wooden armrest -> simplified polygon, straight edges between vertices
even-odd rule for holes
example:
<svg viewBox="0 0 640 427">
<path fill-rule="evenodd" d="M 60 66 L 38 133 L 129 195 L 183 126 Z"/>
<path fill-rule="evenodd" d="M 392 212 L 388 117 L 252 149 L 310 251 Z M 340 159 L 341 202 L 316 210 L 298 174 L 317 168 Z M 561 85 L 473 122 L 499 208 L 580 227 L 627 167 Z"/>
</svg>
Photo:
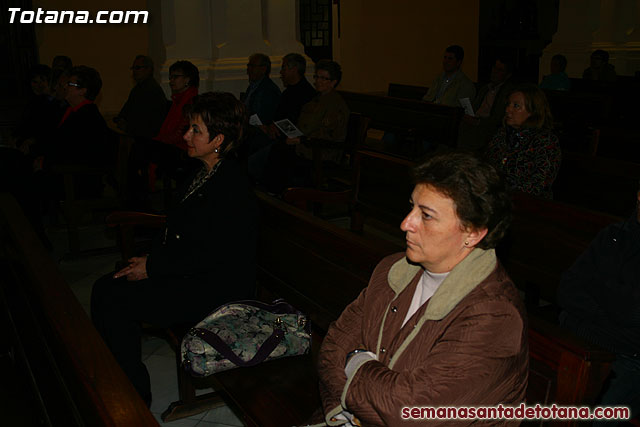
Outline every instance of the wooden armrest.
<svg viewBox="0 0 640 427">
<path fill-rule="evenodd" d="M 166 223 L 166 216 L 139 212 L 125 211 L 117 211 L 108 215 L 106 219 L 107 226 L 114 227 L 128 225 L 139 225 L 149 227 L 155 227 L 160 228 Z"/>
<path fill-rule="evenodd" d="M 595 362 L 610 363 L 615 358 L 613 354 L 594 344 L 592 344 L 555 324 L 536 316 L 529 316 L 529 339 L 535 341 L 537 337 L 543 337 L 547 343 L 553 343 L 553 345 L 567 350 L 585 360 Z M 533 350 L 532 353 L 537 354 Z"/>
</svg>

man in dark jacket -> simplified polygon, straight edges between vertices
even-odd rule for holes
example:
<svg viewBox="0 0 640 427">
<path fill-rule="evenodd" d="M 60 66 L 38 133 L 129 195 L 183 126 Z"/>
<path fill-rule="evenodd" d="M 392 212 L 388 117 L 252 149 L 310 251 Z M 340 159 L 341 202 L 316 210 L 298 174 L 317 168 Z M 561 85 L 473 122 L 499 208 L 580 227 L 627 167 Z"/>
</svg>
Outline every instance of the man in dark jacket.
<svg viewBox="0 0 640 427">
<path fill-rule="evenodd" d="M 601 231 L 586 251 L 564 275 L 558 291 L 558 302 L 564 310 L 560 315 L 561 324 L 568 329 L 611 352 L 615 353 L 616 359 L 612 365 L 612 372 L 599 404 L 611 406 L 630 406 L 633 416 L 637 417 L 640 412 L 640 190 L 636 210 L 630 218 L 623 222 L 610 225 Z"/>
<path fill-rule="evenodd" d="M 167 113 L 167 101 L 164 92 L 153 76 L 154 66 L 152 59 L 148 56 L 138 55 L 135 59 L 131 68 L 133 78 L 136 83 L 120 112 L 114 120 L 120 129 L 133 136 L 139 136 L 151 138 L 157 134 Z"/>
<path fill-rule="evenodd" d="M 287 119 L 296 124 L 303 106 L 314 98 L 316 94 L 315 90 L 305 77 L 306 63 L 304 56 L 296 53 L 289 53 L 283 57 L 280 75 L 285 88 L 281 97 L 273 119 L 275 121 Z M 256 132 L 250 140 L 249 172 L 254 180 L 259 181 L 262 175 L 270 153 L 272 145 L 276 139 L 284 137 L 274 123 L 265 123 L 259 127 L 262 132 Z"/>
<path fill-rule="evenodd" d="M 249 85 L 242 99 L 250 116 L 257 115 L 263 124 L 267 124 L 272 122 L 281 95 L 280 90 L 276 84 L 270 79 L 271 63 L 269 56 L 261 53 L 256 53 L 250 56 L 247 66 L 247 74 L 249 78 Z"/>
</svg>

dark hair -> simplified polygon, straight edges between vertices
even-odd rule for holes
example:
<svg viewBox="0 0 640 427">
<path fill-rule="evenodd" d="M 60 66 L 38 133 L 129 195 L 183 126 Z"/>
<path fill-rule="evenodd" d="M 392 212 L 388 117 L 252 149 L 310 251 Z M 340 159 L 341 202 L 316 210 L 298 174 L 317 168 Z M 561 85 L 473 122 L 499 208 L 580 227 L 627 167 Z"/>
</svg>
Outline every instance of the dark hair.
<svg viewBox="0 0 640 427">
<path fill-rule="evenodd" d="M 189 80 L 189 85 L 198 88 L 200 82 L 199 71 L 197 67 L 189 61 L 182 60 L 176 62 L 169 67 L 169 74 L 179 69 Z"/>
<path fill-rule="evenodd" d="M 430 186 L 453 200 L 456 214 L 464 228 L 469 228 L 474 230 L 487 229 L 487 234 L 476 246 L 482 249 L 488 249 L 495 248 L 497 244 L 504 235 L 511 222 L 511 200 L 504 184 L 497 172 L 490 164 L 468 153 L 458 152 L 450 152 L 433 156 L 425 162 L 413 169 L 413 176 L 415 185 L 422 184 Z"/>
<path fill-rule="evenodd" d="M 592 52 L 591 56 L 596 56 L 600 57 L 603 61 L 603 62 L 608 63 L 609 59 L 609 53 L 606 51 L 599 49 Z"/>
<path fill-rule="evenodd" d="M 330 80 L 334 80 L 337 81 L 336 86 L 337 87 L 341 80 L 342 74 L 341 66 L 337 62 L 330 60 L 326 59 L 322 59 L 317 62 L 315 66 L 316 73 L 319 70 L 324 70 L 328 72 Z"/>
<path fill-rule="evenodd" d="M 567 64 L 567 59 L 564 55 L 558 54 L 557 54 L 552 57 L 551 62 L 556 61 L 560 67 L 560 71 L 564 72 L 566 68 Z"/>
<path fill-rule="evenodd" d="M 245 133 L 245 129 L 247 122 L 247 115 L 245 107 L 243 103 L 237 100 L 233 94 L 224 92 L 208 92 L 194 97 L 192 104 L 187 104 L 184 108 L 185 115 L 190 119 L 199 116 L 205 124 L 209 133 L 210 141 L 219 134 L 224 135 L 224 140 L 220 146 L 219 150 L 219 154 L 221 158 L 228 156 L 237 151 L 242 142 Z"/>
<path fill-rule="evenodd" d="M 154 69 L 154 63 L 151 57 L 144 55 L 140 54 L 135 57 L 134 62 L 140 59 L 142 59 L 143 63 L 144 66 L 151 69 L 152 73 Z"/>
<path fill-rule="evenodd" d="M 288 67 L 295 67 L 297 70 L 300 77 L 304 76 L 306 69 L 306 62 L 305 57 L 297 53 L 289 53 L 283 57 L 283 61 L 287 62 Z"/>
<path fill-rule="evenodd" d="M 39 77 L 45 81 L 49 84 L 51 79 L 52 69 L 48 66 L 44 64 L 38 64 L 33 67 L 30 71 L 30 79 L 32 80 L 37 77 Z"/>
<path fill-rule="evenodd" d="M 70 76 L 76 76 L 78 84 L 80 88 L 87 88 L 85 97 L 90 100 L 95 100 L 101 90 L 102 82 L 100 75 L 97 70 L 86 66 L 74 66 L 70 72 Z"/>
<path fill-rule="evenodd" d="M 515 93 L 520 92 L 523 94 L 525 101 L 525 108 L 531 114 L 525 121 L 522 126 L 524 127 L 540 129 L 550 129 L 553 125 L 553 119 L 548 101 L 544 92 L 536 85 L 530 83 L 526 83 L 517 86 L 509 92 L 508 97 Z"/>
<path fill-rule="evenodd" d="M 250 61 L 253 58 L 258 58 L 261 66 L 266 66 L 265 76 L 269 76 L 271 69 L 271 62 L 269 56 L 265 54 L 261 53 L 253 53 L 249 58 Z"/>
<path fill-rule="evenodd" d="M 69 70 L 74 67 L 73 66 L 72 61 L 68 56 L 61 55 L 55 56 L 52 62 L 52 68 L 55 69 L 64 69 Z"/>
<path fill-rule="evenodd" d="M 451 45 L 445 49 L 445 52 L 453 53 L 456 58 L 458 61 L 462 61 L 464 57 L 464 50 L 461 46 L 457 45 Z"/>
</svg>

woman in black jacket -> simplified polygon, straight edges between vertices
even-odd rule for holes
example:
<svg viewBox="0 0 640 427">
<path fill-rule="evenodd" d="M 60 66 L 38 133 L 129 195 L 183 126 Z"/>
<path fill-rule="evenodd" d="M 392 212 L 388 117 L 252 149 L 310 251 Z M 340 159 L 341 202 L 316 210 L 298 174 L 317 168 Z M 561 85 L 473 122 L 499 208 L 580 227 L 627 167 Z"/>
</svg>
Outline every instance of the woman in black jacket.
<svg viewBox="0 0 640 427">
<path fill-rule="evenodd" d="M 141 359 L 141 321 L 161 327 L 182 323 L 196 323 L 221 304 L 253 296 L 255 284 L 255 259 L 257 232 L 257 205 L 247 178 L 233 157 L 242 139 L 246 118 L 244 106 L 233 95 L 226 93 L 207 93 L 194 98 L 194 103 L 185 109 L 191 125 L 184 136 L 189 156 L 200 160 L 203 164 L 181 196 L 180 201 L 169 213 L 165 230 L 154 244 L 149 254 L 131 258 L 128 266 L 112 275 L 105 276 L 95 283 L 92 294 L 91 309 L 93 322 L 142 397 L 149 403 L 151 399 L 149 375 Z"/>
</svg>

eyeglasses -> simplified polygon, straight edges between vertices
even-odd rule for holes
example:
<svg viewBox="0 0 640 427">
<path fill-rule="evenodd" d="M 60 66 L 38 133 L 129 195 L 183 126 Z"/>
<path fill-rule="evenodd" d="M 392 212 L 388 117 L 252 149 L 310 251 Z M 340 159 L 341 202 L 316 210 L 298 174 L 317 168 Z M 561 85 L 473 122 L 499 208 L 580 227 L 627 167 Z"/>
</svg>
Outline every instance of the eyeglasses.
<svg viewBox="0 0 640 427">
<path fill-rule="evenodd" d="M 178 78 L 181 77 L 185 77 L 185 75 L 175 74 L 169 76 L 169 80 L 173 80 Z"/>
<path fill-rule="evenodd" d="M 147 66 L 133 66 L 129 68 L 132 70 L 137 70 L 135 71 L 142 69 L 147 68 Z"/>
<path fill-rule="evenodd" d="M 77 83 L 69 81 L 68 83 L 67 81 L 67 85 L 70 86 L 80 88 L 81 86 Z"/>
<path fill-rule="evenodd" d="M 314 74 L 313 77 L 313 79 L 318 80 L 316 79 L 325 80 L 331 80 L 331 78 L 330 77 L 320 76 L 321 75 Z"/>
</svg>

